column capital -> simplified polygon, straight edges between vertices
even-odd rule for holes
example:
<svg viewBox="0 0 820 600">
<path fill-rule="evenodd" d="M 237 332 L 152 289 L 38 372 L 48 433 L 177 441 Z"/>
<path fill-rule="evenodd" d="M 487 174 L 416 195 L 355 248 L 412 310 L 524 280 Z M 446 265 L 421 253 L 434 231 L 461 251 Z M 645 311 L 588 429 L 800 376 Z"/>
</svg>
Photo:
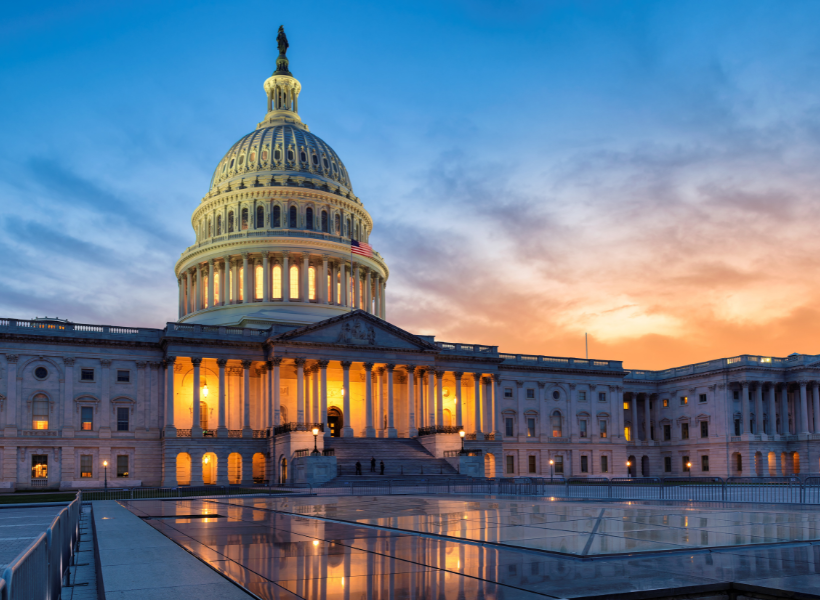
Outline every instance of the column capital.
<svg viewBox="0 0 820 600">
<path fill-rule="evenodd" d="M 803 387 L 807 387 L 810 383 L 810 381 L 806 380 L 799 380 L 796 382 L 800 385 L 801 389 Z"/>
<path fill-rule="evenodd" d="M 280 366 L 284 358 L 280 357 L 273 357 L 268 361 L 270 365 L 276 366 Z"/>
<path fill-rule="evenodd" d="M 474 379 L 476 383 L 479 383 L 482 376 L 482 374 L 480 373 L 472 373 L 470 374 Z"/>
<path fill-rule="evenodd" d="M 483 383 L 487 384 L 491 384 L 493 381 L 493 380 L 492 376 L 483 376 L 482 379 Z"/>
<path fill-rule="evenodd" d="M 750 382 L 746 380 L 744 380 L 739 382 L 742 388 L 746 389 L 749 388 L 750 384 Z"/>
<path fill-rule="evenodd" d="M 385 368 L 383 367 L 376 367 L 374 370 L 380 375 L 384 373 L 385 372 Z"/>
<path fill-rule="evenodd" d="M 442 380 L 444 376 L 445 372 L 441 370 L 436 370 L 435 373 L 437 379 Z"/>
<path fill-rule="evenodd" d="M 216 361 L 218 366 L 221 368 L 224 368 L 227 364 L 227 359 L 223 358 L 218 358 Z"/>
<path fill-rule="evenodd" d="M 297 367 L 302 366 L 302 367 L 306 364 L 306 359 L 302 357 L 296 357 L 298 358 L 294 358 L 294 362 Z"/>
<path fill-rule="evenodd" d="M 137 361 L 136 364 L 137 368 L 140 369 L 144 369 L 147 365 L 148 363 L 144 361 Z"/>
<path fill-rule="evenodd" d="M 246 371 L 250 368 L 253 362 L 254 361 L 250 360 L 245 359 L 241 361 L 241 363 L 243 367 Z"/>
<path fill-rule="evenodd" d="M 239 254 L 241 254 L 243 260 L 245 260 L 248 258 L 249 254 L 249 252 L 245 251 L 243 251 Z"/>
<path fill-rule="evenodd" d="M 457 380 L 459 380 L 463 377 L 464 373 L 462 372 L 454 372 L 454 375 Z"/>
<path fill-rule="evenodd" d="M 318 363 L 318 367 L 323 370 L 327 368 L 329 364 L 330 360 L 319 360 Z"/>
<path fill-rule="evenodd" d="M 366 371 L 371 372 L 372 372 L 374 365 L 374 363 L 363 363 L 363 366 Z"/>
<path fill-rule="evenodd" d="M 523 381 L 517 380 L 515 382 L 517 389 L 521 389 L 523 386 Z"/>
<path fill-rule="evenodd" d="M 214 259 L 212 258 L 207 261 L 209 266 L 209 267 L 213 267 L 214 263 Z"/>
<path fill-rule="evenodd" d="M 351 367 L 352 363 L 352 361 L 340 361 L 341 363 L 342 368 L 347 370 Z"/>
<path fill-rule="evenodd" d="M 395 369 L 397 365 L 393 364 L 386 364 L 385 367 L 388 372 L 393 372 Z"/>
<path fill-rule="evenodd" d="M 167 366 L 168 365 L 174 365 L 175 362 L 177 358 L 176 356 L 167 356 L 163 359 Z"/>
<path fill-rule="evenodd" d="M 198 366 L 200 365 L 202 361 L 202 357 L 191 357 L 190 359 L 192 363 L 194 366 Z"/>
<path fill-rule="evenodd" d="M 63 359 L 65 367 L 66 366 L 73 366 L 75 362 L 76 359 L 73 357 L 64 357 Z"/>
<path fill-rule="evenodd" d="M 539 381 L 537 382 L 536 382 L 539 388 L 543 390 L 545 387 L 547 382 Z M 610 387 L 612 387 L 611 385 Z"/>
</svg>

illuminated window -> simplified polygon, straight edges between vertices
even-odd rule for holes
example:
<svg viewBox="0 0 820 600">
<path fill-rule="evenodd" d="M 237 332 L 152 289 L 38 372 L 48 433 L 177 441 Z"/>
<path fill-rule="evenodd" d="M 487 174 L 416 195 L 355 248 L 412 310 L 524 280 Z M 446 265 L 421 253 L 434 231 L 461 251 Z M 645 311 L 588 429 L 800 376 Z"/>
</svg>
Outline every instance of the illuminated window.
<svg viewBox="0 0 820 600">
<path fill-rule="evenodd" d="M 201 291 L 202 295 L 202 304 L 204 308 L 208 308 L 208 276 L 203 274 L 202 279 L 202 287 Z"/>
<path fill-rule="evenodd" d="M 365 290 L 364 287 L 364 281 L 360 279 L 359 286 L 359 301 L 360 299 L 359 306 L 356 308 L 364 309 L 365 298 L 364 295 Z"/>
<path fill-rule="evenodd" d="M 263 269 L 262 265 L 257 265 L 255 269 L 255 299 L 260 301 L 263 297 L 264 287 Z"/>
<path fill-rule="evenodd" d="M 683 471 L 686 472 L 690 471 L 690 467 L 688 466 L 689 460 L 689 456 L 682 456 L 682 461 Z"/>
<path fill-rule="evenodd" d="M 258 206 L 256 210 L 256 223 L 255 227 L 260 228 L 264 227 L 264 209 L 262 206 Z"/>
<path fill-rule="evenodd" d="M 297 210 L 295 206 L 291 206 L 289 210 L 289 228 L 297 228 Z"/>
<path fill-rule="evenodd" d="M 255 162 L 256 158 L 256 151 L 251 151 L 251 152 L 249 156 L 249 163 L 251 163 Z"/>
<path fill-rule="evenodd" d="M 278 264 L 273 266 L 272 276 L 273 280 L 273 299 L 282 299 L 282 282 L 281 278 L 282 274 L 282 267 Z"/>
<path fill-rule="evenodd" d="M 535 418 L 527 418 L 527 437 L 535 437 L 536 433 L 535 432 Z"/>
<path fill-rule="evenodd" d="M 273 227 L 281 227 L 281 208 L 278 206 L 274 206 L 273 211 Z"/>
<path fill-rule="evenodd" d="M 341 291 L 341 285 L 342 278 L 341 273 L 337 273 L 337 302 L 341 303 L 342 299 L 341 296 L 342 296 Z"/>
<path fill-rule="evenodd" d="M 81 429 L 84 431 L 93 431 L 93 407 L 81 407 Z"/>
<path fill-rule="evenodd" d="M 129 475 L 129 457 L 126 455 L 117 455 L 117 471 L 116 476 L 119 478 L 127 478 Z"/>
<path fill-rule="evenodd" d="M 309 288 L 309 300 L 316 300 L 316 270 L 314 266 L 310 266 L 308 272 L 309 282 L 308 280 Z"/>
<path fill-rule="evenodd" d="M 680 404 L 683 405 L 687 405 L 688 403 L 688 398 L 687 396 L 684 396 L 680 397 Z"/>
<path fill-rule="evenodd" d="M 297 265 L 291 265 L 290 270 L 290 299 L 299 299 L 299 271 Z"/>
<path fill-rule="evenodd" d="M 249 225 L 248 221 L 249 219 L 248 213 L 248 209 L 247 208 L 243 208 L 241 212 L 241 229 L 243 230 L 247 230 Z"/>
<path fill-rule="evenodd" d="M 261 153 L 261 159 L 262 161 L 266 161 L 268 160 L 269 152 L 267 148 L 265 148 Z M 277 156 L 276 160 L 279 160 L 279 157 Z"/>
<path fill-rule="evenodd" d="M 554 411 L 551 416 L 552 432 L 552 437 L 562 437 L 562 420 L 561 415 L 559 411 Z"/>
<path fill-rule="evenodd" d="M 238 293 L 239 301 L 244 301 L 244 268 L 239 266 L 237 267 L 238 275 Z"/>
<path fill-rule="evenodd" d="M 214 274 L 214 300 L 215 304 L 220 303 L 220 276 L 218 268 Z"/>
<path fill-rule="evenodd" d="M 229 234 L 230 233 L 234 231 L 234 215 L 233 211 L 232 211 L 228 213 L 228 226 L 227 230 Z"/>
<path fill-rule="evenodd" d="M 329 302 L 332 298 L 333 294 L 332 279 L 332 273 L 328 272 L 327 279 L 327 298 Z"/>
<path fill-rule="evenodd" d="M 669 403 L 668 399 L 663 399 L 662 403 L 664 408 L 667 408 L 669 404 Z"/>
<path fill-rule="evenodd" d="M 627 424 L 624 428 L 624 436 L 626 441 L 632 441 L 631 438 L 631 427 Z"/>
<path fill-rule="evenodd" d="M 624 400 L 623 405 L 624 410 L 628 410 L 630 406 L 629 405 L 629 401 Z"/>
<path fill-rule="evenodd" d="M 306 210 L 305 228 L 311 231 L 314 227 L 313 218 L 313 209 L 309 206 Z"/>
<path fill-rule="evenodd" d="M 40 430 L 44 430 L 48 429 L 48 425 L 49 403 L 47 397 L 39 393 L 34 399 L 32 406 L 32 429 Z"/>
<path fill-rule="evenodd" d="M 48 459 L 47 455 L 32 455 L 32 478 L 43 479 L 47 478 L 48 468 Z"/>
<path fill-rule="evenodd" d="M 92 455 L 80 455 L 80 468 L 81 478 L 90 478 L 93 476 L 92 467 Z"/>
</svg>

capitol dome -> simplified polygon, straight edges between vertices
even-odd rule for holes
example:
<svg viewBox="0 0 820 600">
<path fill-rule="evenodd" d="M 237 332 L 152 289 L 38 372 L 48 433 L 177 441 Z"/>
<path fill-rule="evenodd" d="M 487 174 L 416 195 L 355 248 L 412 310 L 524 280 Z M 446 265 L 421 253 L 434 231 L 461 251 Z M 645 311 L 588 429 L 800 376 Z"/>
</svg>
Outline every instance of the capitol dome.
<svg viewBox="0 0 820 600">
<path fill-rule="evenodd" d="M 345 196 L 352 191 L 350 181 L 346 168 L 335 151 L 319 137 L 308 131 L 306 126 L 294 123 L 282 123 L 274 125 L 263 123 L 259 128 L 243 137 L 234 144 L 219 163 L 211 181 L 211 190 L 227 185 L 233 187 L 267 184 L 276 185 L 276 176 L 282 178 L 281 184 L 287 183 L 284 177 L 303 177 L 314 187 L 330 189 Z"/>
</svg>

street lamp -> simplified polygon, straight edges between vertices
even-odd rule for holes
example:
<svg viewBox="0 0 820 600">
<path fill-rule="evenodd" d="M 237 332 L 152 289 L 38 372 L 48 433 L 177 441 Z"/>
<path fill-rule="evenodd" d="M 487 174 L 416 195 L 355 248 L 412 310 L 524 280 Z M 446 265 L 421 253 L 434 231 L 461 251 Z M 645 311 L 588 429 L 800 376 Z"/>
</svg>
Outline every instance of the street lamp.
<svg viewBox="0 0 820 600">
<path fill-rule="evenodd" d="M 628 477 L 631 478 L 631 461 L 627 460 L 626 465 L 628 469 Z"/>
<path fill-rule="evenodd" d="M 554 460 L 552 459 L 551 459 L 549 461 L 551 472 L 551 483 L 553 479 Z"/>
<path fill-rule="evenodd" d="M 462 428 L 459 432 L 459 435 L 461 439 L 461 449 L 460 454 L 462 455 L 466 454 L 464 447 L 464 444 L 465 432 Z"/>
<path fill-rule="evenodd" d="M 688 472 L 689 472 L 689 478 L 691 482 L 691 462 L 687 462 L 686 464 Z"/>
<path fill-rule="evenodd" d="M 105 473 L 105 490 L 107 493 L 107 470 L 108 462 L 109 461 L 105 460 L 103 462 Z"/>
<path fill-rule="evenodd" d="M 311 453 L 318 456 L 319 452 L 317 448 L 317 439 L 319 431 L 320 430 L 316 427 L 312 428 L 312 433 L 314 437 L 314 451 Z"/>
</svg>

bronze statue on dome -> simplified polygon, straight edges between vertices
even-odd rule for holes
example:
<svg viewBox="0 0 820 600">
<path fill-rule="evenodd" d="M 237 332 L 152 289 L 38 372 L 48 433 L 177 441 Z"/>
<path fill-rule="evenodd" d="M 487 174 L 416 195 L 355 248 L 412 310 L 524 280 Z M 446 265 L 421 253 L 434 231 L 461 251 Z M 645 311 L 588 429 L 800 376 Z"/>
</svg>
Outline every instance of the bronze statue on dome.
<svg viewBox="0 0 820 600">
<path fill-rule="evenodd" d="M 289 62 L 286 53 L 289 47 L 289 43 L 286 36 L 283 25 L 280 25 L 276 39 L 277 41 L 279 52 L 279 56 L 276 61 L 277 68 L 273 75 L 286 75 L 290 76 L 292 75 L 289 70 Z"/>
</svg>

